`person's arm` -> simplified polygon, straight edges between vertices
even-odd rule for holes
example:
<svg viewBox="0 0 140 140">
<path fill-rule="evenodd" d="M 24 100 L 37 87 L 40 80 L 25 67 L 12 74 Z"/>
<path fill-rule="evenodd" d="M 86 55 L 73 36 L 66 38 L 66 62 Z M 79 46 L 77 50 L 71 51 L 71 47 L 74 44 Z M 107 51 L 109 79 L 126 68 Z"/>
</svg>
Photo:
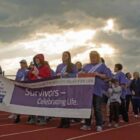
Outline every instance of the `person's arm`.
<svg viewBox="0 0 140 140">
<path fill-rule="evenodd" d="M 55 75 L 59 77 L 60 75 L 61 77 L 61 71 L 60 70 L 61 64 L 57 66 L 55 73 Z"/>
<path fill-rule="evenodd" d="M 119 77 L 119 82 L 122 89 L 127 89 L 127 86 L 128 82 L 126 78 L 125 74 L 122 73 Z"/>
<path fill-rule="evenodd" d="M 105 66 L 107 65 L 102 64 L 102 72 L 101 73 L 97 72 L 93 72 L 96 74 L 94 75 L 104 80 L 108 79 L 110 74 L 107 67 Z"/>
<path fill-rule="evenodd" d="M 27 76 L 29 80 L 35 80 L 36 78 L 37 77 L 33 74 L 33 70 L 31 70 L 28 72 L 28 76 Z"/>
<path fill-rule="evenodd" d="M 43 67 L 42 70 L 38 72 L 40 73 L 36 76 L 39 78 L 40 76 L 41 80 L 43 78 L 51 77 L 51 71 L 49 67 L 45 66 L 44 65 L 44 69 Z"/>
<path fill-rule="evenodd" d="M 102 74 L 97 72 L 94 72 L 95 76 L 96 76 L 102 79 L 107 79 L 107 78 L 106 74 Z"/>
</svg>

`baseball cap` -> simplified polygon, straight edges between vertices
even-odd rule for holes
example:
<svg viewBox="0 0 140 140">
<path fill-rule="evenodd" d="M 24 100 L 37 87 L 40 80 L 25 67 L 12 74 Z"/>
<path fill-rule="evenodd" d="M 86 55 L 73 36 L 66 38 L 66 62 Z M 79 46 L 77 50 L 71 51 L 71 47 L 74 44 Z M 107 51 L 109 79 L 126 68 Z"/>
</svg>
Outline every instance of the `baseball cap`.
<svg viewBox="0 0 140 140">
<path fill-rule="evenodd" d="M 23 60 L 20 61 L 20 63 L 27 63 L 27 61 L 23 59 Z"/>
</svg>

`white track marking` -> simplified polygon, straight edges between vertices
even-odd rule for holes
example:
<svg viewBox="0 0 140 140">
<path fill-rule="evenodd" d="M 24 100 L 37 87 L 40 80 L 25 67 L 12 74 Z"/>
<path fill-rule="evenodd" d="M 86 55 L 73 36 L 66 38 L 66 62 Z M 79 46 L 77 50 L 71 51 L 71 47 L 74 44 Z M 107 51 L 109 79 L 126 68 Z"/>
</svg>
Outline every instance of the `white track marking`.
<svg viewBox="0 0 140 140">
<path fill-rule="evenodd" d="M 9 124 L 1 124 L 0 127 L 7 126 L 17 125 L 15 124 L 11 124 L 13 123 Z"/>
<path fill-rule="evenodd" d="M 55 127 L 50 127 L 46 128 L 38 129 L 33 130 L 20 132 L 7 134 L 1 135 L 0 134 L 0 138 L 11 136 L 13 136 L 23 134 L 31 133 L 35 132 L 49 130 L 57 128 Z"/>
<path fill-rule="evenodd" d="M 55 129 L 58 127 L 46 127 L 48 128 L 43 128 L 32 130 L 20 132 L 15 133 L 17 132 L 13 133 L 12 133 L 0 135 L 0 138 L 11 136 L 19 135 L 22 134 L 26 134 L 36 132 L 48 130 Z M 70 126 L 78 125 L 80 123 L 75 123 L 77 124 L 73 124 Z"/>
<path fill-rule="evenodd" d="M 113 128 L 105 130 L 104 130 L 101 132 L 96 132 L 90 133 L 83 135 L 79 136 L 66 139 L 67 140 L 74 140 L 86 137 L 94 135 L 103 133 L 108 132 L 115 130 L 116 130 L 130 126 L 131 126 L 135 125 L 140 124 L 140 122 L 136 122 L 138 123 L 133 123 L 121 126 L 117 128 Z"/>
</svg>

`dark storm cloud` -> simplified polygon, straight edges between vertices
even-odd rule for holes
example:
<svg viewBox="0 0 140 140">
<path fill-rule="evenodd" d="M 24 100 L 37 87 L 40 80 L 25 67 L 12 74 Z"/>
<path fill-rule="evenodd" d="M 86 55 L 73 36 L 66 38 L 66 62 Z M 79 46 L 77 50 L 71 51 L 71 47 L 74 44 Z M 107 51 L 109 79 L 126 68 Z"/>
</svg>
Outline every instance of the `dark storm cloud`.
<svg viewBox="0 0 140 140">
<path fill-rule="evenodd" d="M 93 40 L 93 42 L 98 43 L 96 44 L 101 43 L 103 43 L 108 44 L 115 48 L 116 52 L 115 50 L 115 58 L 114 63 L 121 63 L 128 69 L 132 71 L 134 70 L 138 70 L 139 68 L 140 67 L 135 67 L 139 64 L 140 44 L 140 40 L 131 38 L 131 37 L 126 38 L 126 36 L 125 38 L 122 32 L 122 34 L 118 33 L 115 32 L 110 34 L 111 33 L 106 33 L 102 31 L 98 32 Z"/>
<path fill-rule="evenodd" d="M 134 69 L 137 64 L 139 59 L 140 47 L 140 43 L 139 39 L 140 35 L 140 8 L 139 10 L 140 4 L 140 0 L 0 0 L 0 43 L 1 41 L 0 47 L 6 47 L 5 44 L 11 44 L 12 42 L 16 42 L 23 39 L 30 39 L 32 33 L 39 31 L 54 33 L 64 31 L 70 29 L 79 30 L 83 28 L 99 29 L 105 26 L 106 21 L 110 18 L 114 19 L 116 26 L 117 31 L 109 33 L 106 33 L 102 31 L 98 31 L 96 35 L 92 41 L 94 43 L 105 43 L 109 44 L 118 50 L 118 61 L 123 61 L 126 66 L 131 69 Z M 30 55 L 31 53 L 25 51 L 22 56 Z M 76 55 L 77 49 L 73 48 L 72 52 Z M 5 59 L 5 55 L 1 55 L 1 59 Z M 85 48 L 81 48 L 81 54 Z M 20 52 L 20 47 L 16 51 Z M 9 57 L 14 57 L 11 53 Z M 23 53 L 19 53 L 19 55 Z"/>
<path fill-rule="evenodd" d="M 137 27 L 139 30 L 139 26 L 140 9 L 139 11 L 140 2 L 137 0 L 129 1 L 131 0 L 122 0 L 124 1 L 116 0 L 107 0 L 103 1 L 91 0 L 0 0 L 0 29 L 2 33 L 0 31 L 1 41 L 13 41 L 23 38 L 36 30 L 41 27 L 46 25 L 55 25 L 62 29 L 90 27 L 94 28 L 101 27 L 108 18 L 115 18 L 119 25 L 120 29 L 128 29 L 132 28 L 136 31 Z"/>
</svg>

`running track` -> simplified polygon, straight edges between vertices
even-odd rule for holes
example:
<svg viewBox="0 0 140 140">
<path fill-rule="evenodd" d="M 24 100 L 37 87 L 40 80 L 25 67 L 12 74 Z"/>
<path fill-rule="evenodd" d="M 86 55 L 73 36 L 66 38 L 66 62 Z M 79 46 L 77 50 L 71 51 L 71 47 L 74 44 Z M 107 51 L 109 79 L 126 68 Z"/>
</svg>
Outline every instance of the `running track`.
<svg viewBox="0 0 140 140">
<path fill-rule="evenodd" d="M 22 117 L 22 119 L 21 123 L 17 124 L 13 124 L 12 122 L 8 117 L 9 114 L 4 112 L 0 112 L 0 140 L 103 140 L 140 140 L 140 118 L 134 118 L 131 114 L 130 119 L 130 123 L 128 124 L 121 123 L 120 127 L 116 129 L 114 128 L 109 128 L 105 127 L 103 132 L 98 133 L 96 132 L 94 126 L 93 129 L 90 131 L 86 131 L 86 132 L 79 129 L 81 125 L 77 123 L 72 125 L 70 128 L 66 129 L 61 129 L 56 127 L 59 123 L 59 119 L 54 119 L 49 122 L 46 126 L 28 125 L 26 123 L 27 117 L 25 116 Z"/>
</svg>

